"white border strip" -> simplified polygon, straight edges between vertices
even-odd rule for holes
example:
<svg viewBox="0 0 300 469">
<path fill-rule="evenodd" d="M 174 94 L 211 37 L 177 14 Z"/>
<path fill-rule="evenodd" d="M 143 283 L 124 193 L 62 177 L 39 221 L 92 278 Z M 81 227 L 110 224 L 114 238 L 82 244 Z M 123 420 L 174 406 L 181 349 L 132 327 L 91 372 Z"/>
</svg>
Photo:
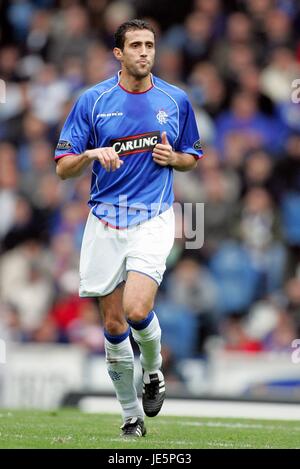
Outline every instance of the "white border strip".
<svg viewBox="0 0 300 469">
<path fill-rule="evenodd" d="M 226 418 L 241 418 L 275 420 L 287 420 L 300 421 L 300 405 L 294 404 L 268 403 L 240 402 L 212 401 L 206 401 L 171 399 L 167 399 L 164 404 L 160 416 L 168 416 L 203 417 Z M 83 412 L 92 413 L 121 413 L 121 408 L 116 398 L 106 397 L 83 397 L 79 403 L 79 407 Z"/>
</svg>

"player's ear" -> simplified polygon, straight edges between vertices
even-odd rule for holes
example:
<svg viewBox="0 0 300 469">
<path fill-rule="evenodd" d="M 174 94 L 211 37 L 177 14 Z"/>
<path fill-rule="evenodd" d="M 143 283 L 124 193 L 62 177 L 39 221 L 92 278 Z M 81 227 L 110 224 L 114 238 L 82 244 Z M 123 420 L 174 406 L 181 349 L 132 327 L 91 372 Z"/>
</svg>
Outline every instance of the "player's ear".
<svg viewBox="0 0 300 469">
<path fill-rule="evenodd" d="M 122 50 L 116 47 L 113 49 L 113 53 L 116 59 L 120 61 L 121 60 L 123 55 Z"/>
</svg>

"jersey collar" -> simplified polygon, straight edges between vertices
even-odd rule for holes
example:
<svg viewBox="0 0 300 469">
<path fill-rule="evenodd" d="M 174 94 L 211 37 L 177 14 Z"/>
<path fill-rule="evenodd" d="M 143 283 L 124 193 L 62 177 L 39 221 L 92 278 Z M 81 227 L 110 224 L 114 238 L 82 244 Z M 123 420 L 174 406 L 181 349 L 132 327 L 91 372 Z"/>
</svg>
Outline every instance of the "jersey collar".
<svg viewBox="0 0 300 469">
<path fill-rule="evenodd" d="M 152 73 L 150 73 L 151 85 L 147 90 L 140 92 L 135 92 L 127 90 L 126 88 L 122 86 L 120 82 L 121 74 L 121 69 L 118 73 L 117 80 L 118 78 L 118 83 L 117 83 L 121 89 L 130 94 L 144 94 L 151 90 L 154 86 L 153 80 L 153 76 Z"/>
</svg>

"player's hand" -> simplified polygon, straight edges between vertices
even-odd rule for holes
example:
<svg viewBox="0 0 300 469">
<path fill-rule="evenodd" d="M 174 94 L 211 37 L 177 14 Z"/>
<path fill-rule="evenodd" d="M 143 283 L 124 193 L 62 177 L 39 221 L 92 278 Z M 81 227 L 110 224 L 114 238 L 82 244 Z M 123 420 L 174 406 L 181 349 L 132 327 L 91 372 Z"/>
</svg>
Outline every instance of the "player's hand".
<svg viewBox="0 0 300 469">
<path fill-rule="evenodd" d="M 118 169 L 123 165 L 124 161 L 120 159 L 118 155 L 115 150 L 111 147 L 104 147 L 85 151 L 85 155 L 91 160 L 98 160 L 103 168 L 107 171 L 114 171 Z"/>
<path fill-rule="evenodd" d="M 175 155 L 173 151 L 172 147 L 168 141 L 166 132 L 164 131 L 162 134 L 162 143 L 158 144 L 156 144 L 153 150 L 152 157 L 153 155 L 153 160 L 158 164 L 162 166 L 166 166 L 171 165 L 175 162 Z"/>
</svg>

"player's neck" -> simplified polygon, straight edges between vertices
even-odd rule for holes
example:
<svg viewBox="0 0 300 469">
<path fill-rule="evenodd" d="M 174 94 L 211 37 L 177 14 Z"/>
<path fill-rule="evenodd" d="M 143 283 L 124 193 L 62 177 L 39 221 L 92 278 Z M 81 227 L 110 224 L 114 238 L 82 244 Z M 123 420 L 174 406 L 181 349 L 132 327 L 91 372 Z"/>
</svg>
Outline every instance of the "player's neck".
<svg viewBox="0 0 300 469">
<path fill-rule="evenodd" d="M 139 79 L 136 78 L 128 74 L 124 71 L 121 72 L 120 80 L 119 84 L 120 84 L 122 88 L 129 92 L 134 93 L 141 93 L 147 91 L 152 88 L 152 82 L 150 73 L 147 77 L 146 77 Z"/>
</svg>

